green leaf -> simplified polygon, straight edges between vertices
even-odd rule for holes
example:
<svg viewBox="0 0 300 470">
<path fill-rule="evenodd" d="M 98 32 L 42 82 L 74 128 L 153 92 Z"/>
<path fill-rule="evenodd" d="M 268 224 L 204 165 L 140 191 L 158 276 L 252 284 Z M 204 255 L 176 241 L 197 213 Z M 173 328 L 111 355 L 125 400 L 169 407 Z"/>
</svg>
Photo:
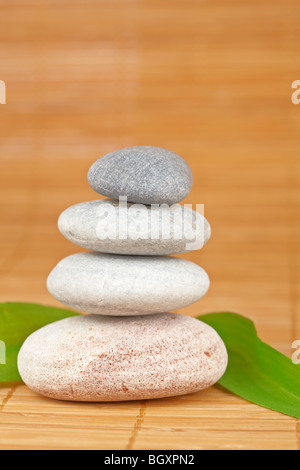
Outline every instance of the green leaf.
<svg viewBox="0 0 300 470">
<path fill-rule="evenodd" d="M 0 303 L 0 386 L 10 382 L 21 381 L 17 366 L 17 355 L 24 341 L 31 333 L 48 324 L 78 314 L 75 312 L 57 308 L 44 306 L 36 304 L 22 303 Z M 3 364 L 5 358 L 6 364 Z"/>
<path fill-rule="evenodd" d="M 226 389 L 247 400 L 264 407 L 293 417 L 300 418 L 300 365 L 293 364 L 292 360 L 282 354 L 263 342 L 258 338 L 256 330 L 252 321 L 240 315 L 232 313 L 213 313 L 198 317 L 198 319 L 208 324 L 216 330 L 225 343 L 229 357 L 228 369 L 218 383 Z"/>
<path fill-rule="evenodd" d="M 300 365 L 293 364 L 291 360 L 263 342 L 258 337 L 253 323 L 249 319 L 233 313 L 211 313 L 197 318 L 213 327 L 222 338 L 227 348 L 229 359 L 228 369 L 219 382 L 223 387 L 247 400 L 267 408 L 295 417 L 300 419 Z M 17 368 L 17 356 L 20 348 L 25 340 L 31 333 L 48 324 L 68 317 L 78 315 L 76 312 L 57 308 L 25 303 L 0 303 L 0 386 L 21 380 Z M 1 364 L 3 355 L 2 343 L 5 343 L 6 351 L 6 364 Z"/>
</svg>

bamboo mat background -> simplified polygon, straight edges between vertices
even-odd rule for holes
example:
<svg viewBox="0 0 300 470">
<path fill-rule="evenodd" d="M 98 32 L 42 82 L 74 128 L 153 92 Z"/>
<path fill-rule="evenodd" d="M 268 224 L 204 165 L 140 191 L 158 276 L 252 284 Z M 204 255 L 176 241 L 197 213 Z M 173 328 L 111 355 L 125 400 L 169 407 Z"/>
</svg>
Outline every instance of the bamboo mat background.
<svg viewBox="0 0 300 470">
<path fill-rule="evenodd" d="M 213 236 L 203 250 L 183 256 L 205 267 L 211 278 L 211 289 L 205 298 L 181 312 L 193 316 L 214 311 L 235 311 L 254 319 L 261 338 L 291 357 L 291 343 L 300 337 L 299 285 L 300 183 L 299 154 L 300 107 L 291 103 L 291 83 L 299 77 L 300 2 L 288 0 L 210 0 L 43 0 L 0 0 L 0 78 L 7 84 L 7 104 L 0 106 L 0 196 L 1 220 L 0 301 L 25 301 L 59 305 L 47 292 L 45 282 L 48 273 L 60 259 L 81 249 L 63 239 L 55 226 L 59 213 L 73 203 L 98 198 L 87 184 L 86 174 L 91 162 L 108 151 L 131 145 L 157 145 L 171 149 L 184 157 L 193 169 L 195 184 L 185 203 L 204 203 L 206 215 L 212 226 Z M 295 419 L 255 406 L 217 387 L 189 396 L 144 402 L 93 404 L 60 403 L 36 396 L 23 385 L 12 388 L 0 388 L 0 449 L 298 449 L 300 445 L 300 424 Z"/>
</svg>

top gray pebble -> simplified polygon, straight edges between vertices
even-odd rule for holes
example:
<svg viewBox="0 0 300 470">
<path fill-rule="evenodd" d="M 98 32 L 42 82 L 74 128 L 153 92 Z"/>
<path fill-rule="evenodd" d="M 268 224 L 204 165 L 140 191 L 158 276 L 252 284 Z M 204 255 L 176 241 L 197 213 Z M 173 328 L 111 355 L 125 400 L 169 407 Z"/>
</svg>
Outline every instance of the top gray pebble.
<svg viewBox="0 0 300 470">
<path fill-rule="evenodd" d="M 171 205 L 182 201 L 190 192 L 193 182 L 193 176 L 190 168 L 183 158 L 176 154 L 168 150 L 162 148 L 150 146 L 136 146 L 115 151 L 108 154 L 97 160 L 90 168 L 88 174 L 88 179 L 89 183 L 94 190 L 104 196 L 117 199 L 121 196 L 126 197 L 129 202 L 145 204 L 167 204 Z"/>
</svg>

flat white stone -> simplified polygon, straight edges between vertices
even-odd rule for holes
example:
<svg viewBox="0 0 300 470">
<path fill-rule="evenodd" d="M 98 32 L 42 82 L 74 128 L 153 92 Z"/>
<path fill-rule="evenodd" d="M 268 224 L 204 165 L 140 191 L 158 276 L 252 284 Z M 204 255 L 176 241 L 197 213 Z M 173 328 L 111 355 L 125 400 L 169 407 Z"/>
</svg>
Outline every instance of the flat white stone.
<svg viewBox="0 0 300 470">
<path fill-rule="evenodd" d="M 199 391 L 216 383 L 225 372 L 228 360 L 225 345 L 215 330 L 203 322 L 187 316 L 170 313 L 163 313 L 156 315 L 129 317 L 111 317 L 92 315 L 73 317 L 48 325 L 32 334 L 24 343 L 19 353 L 18 364 L 20 375 L 29 388 L 38 393 L 55 399 L 75 401 L 115 401 L 148 399 L 175 396 Z"/>
<path fill-rule="evenodd" d="M 188 207 L 177 204 L 171 206 L 165 205 L 153 207 L 137 204 L 125 203 L 107 199 L 101 199 L 77 204 L 70 207 L 61 214 L 58 221 L 58 227 L 60 231 L 67 239 L 76 244 L 87 249 L 107 253 L 137 255 L 163 255 L 176 254 L 199 249 L 208 241 L 211 233 L 210 225 L 203 215 Z"/>
<path fill-rule="evenodd" d="M 72 255 L 60 261 L 50 274 L 47 281 L 48 290 L 59 301 L 72 308 L 89 313 L 118 316 L 123 315 L 141 315 L 176 310 L 187 306 L 199 300 L 207 291 L 209 287 L 209 278 L 205 271 L 197 265 L 189 261 L 173 257 L 151 257 L 112 255 L 87 252 Z"/>
</svg>

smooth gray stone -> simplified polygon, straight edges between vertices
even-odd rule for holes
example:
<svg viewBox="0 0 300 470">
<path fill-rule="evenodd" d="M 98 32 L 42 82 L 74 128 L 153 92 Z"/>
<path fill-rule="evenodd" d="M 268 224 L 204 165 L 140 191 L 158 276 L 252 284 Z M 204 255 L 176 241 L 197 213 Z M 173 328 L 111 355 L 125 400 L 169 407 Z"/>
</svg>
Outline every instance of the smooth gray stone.
<svg viewBox="0 0 300 470">
<path fill-rule="evenodd" d="M 70 207 L 61 214 L 58 221 L 59 230 L 67 239 L 76 244 L 87 249 L 106 253 L 140 255 L 163 255 L 176 254 L 199 249 L 208 241 L 211 231 L 209 223 L 201 214 L 179 204 L 165 207 L 161 205 L 156 209 L 138 204 L 119 204 L 118 201 L 107 199 L 84 202 Z"/>
<path fill-rule="evenodd" d="M 112 255 L 87 252 L 72 255 L 60 261 L 50 274 L 47 281 L 48 290 L 59 301 L 72 308 L 89 313 L 118 316 L 158 313 L 183 308 L 199 300 L 207 291 L 209 287 L 209 278 L 205 271 L 197 265 L 187 260 L 171 257 L 151 257 Z"/>
<path fill-rule="evenodd" d="M 95 315 L 83 315 L 72 317 L 50 324 L 35 332 L 25 341 L 18 355 L 18 368 L 23 381 L 34 391 L 50 398 L 74 401 L 115 401 L 152 399 L 187 394 L 207 388 L 217 382 L 225 372 L 228 359 L 226 348 L 222 340 L 215 330 L 208 325 L 194 318 L 173 313 L 164 313 L 155 315 L 131 317 L 111 317 Z"/>
<path fill-rule="evenodd" d="M 149 146 L 137 146 L 122 149 L 110 153 L 97 160 L 90 168 L 88 174 L 88 179 L 89 183 L 94 190 L 99 193 L 110 198 L 117 199 L 121 196 L 126 196 L 130 202 L 136 202 L 146 204 L 163 204 L 161 203 L 173 204 L 182 201 L 189 193 L 192 187 L 193 179 L 191 170 L 187 163 L 178 155 L 168 150 L 161 148 Z"/>
</svg>

